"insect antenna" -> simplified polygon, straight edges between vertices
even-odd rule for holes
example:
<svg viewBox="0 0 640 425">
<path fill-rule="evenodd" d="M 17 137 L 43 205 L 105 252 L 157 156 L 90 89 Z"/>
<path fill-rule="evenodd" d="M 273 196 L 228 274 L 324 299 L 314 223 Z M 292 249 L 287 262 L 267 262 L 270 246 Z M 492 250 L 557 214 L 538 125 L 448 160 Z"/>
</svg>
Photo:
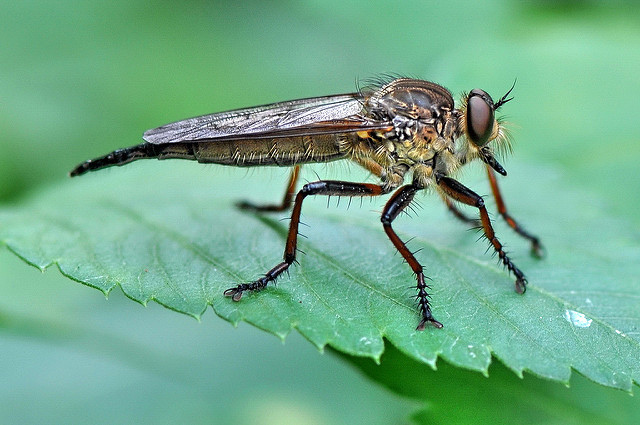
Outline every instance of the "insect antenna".
<svg viewBox="0 0 640 425">
<path fill-rule="evenodd" d="M 494 105 L 493 107 L 494 111 L 506 103 L 512 100 L 513 98 L 514 97 L 508 98 L 508 97 L 514 88 L 517 81 L 517 77 L 513 83 L 511 87 L 506 94 L 499 99 Z"/>
</svg>

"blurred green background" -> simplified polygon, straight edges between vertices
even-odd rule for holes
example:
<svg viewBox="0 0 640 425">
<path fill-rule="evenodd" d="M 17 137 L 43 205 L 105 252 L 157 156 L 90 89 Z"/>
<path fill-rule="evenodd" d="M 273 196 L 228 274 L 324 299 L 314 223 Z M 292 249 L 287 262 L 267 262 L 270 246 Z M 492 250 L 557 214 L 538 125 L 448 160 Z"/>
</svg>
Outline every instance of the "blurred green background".
<svg viewBox="0 0 640 425">
<path fill-rule="evenodd" d="M 604 200 L 610 213 L 627 219 L 632 226 L 640 225 L 639 203 L 640 120 L 636 119 L 640 85 L 640 8 L 631 2 L 548 1 L 427 2 L 253 1 L 190 1 L 170 6 L 166 2 L 129 0 L 108 2 L 1 2 L 0 7 L 0 202 L 8 206 L 47 186 L 69 183 L 66 173 L 78 162 L 140 141 L 140 134 L 148 128 L 195 115 L 289 99 L 352 91 L 357 81 L 385 73 L 402 74 L 439 82 L 457 95 L 478 86 L 499 98 L 517 78 L 513 101 L 503 108 L 512 127 L 515 160 L 504 164 L 511 174 L 519 171 L 508 166 L 517 160 L 563 176 L 568 184 Z M 243 324 L 237 330 L 208 312 L 200 323 L 152 304 L 143 309 L 115 290 L 107 302 L 96 292 L 62 278 L 54 269 L 42 275 L 2 249 L 0 257 L 0 420 L 9 423 L 254 423 L 403 423 L 416 402 L 403 399 L 371 383 L 357 371 L 330 355 L 321 355 L 297 335 L 290 335 L 284 343 Z M 170 162 L 149 168 L 150 172 L 171 173 Z M 211 173 L 227 173 L 218 167 L 209 167 Z M 542 205 L 553 218 L 553 205 Z M 251 175 L 244 183 L 250 194 Z"/>
</svg>

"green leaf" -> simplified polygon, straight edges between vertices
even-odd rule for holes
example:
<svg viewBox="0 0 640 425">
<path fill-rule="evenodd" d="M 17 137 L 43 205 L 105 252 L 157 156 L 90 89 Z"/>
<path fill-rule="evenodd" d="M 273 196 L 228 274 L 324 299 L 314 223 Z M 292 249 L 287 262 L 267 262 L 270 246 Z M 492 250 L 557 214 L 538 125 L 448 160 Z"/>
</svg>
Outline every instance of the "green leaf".
<svg viewBox="0 0 640 425">
<path fill-rule="evenodd" d="M 210 304 L 218 315 L 234 324 L 243 320 L 282 337 L 294 328 L 319 348 L 328 344 L 345 353 L 379 359 L 384 349 L 384 338 L 409 357 L 434 366 L 438 355 L 454 365 L 487 373 L 493 355 L 519 375 L 525 370 L 546 378 L 568 382 L 572 368 L 596 382 L 628 391 L 640 377 L 639 308 L 636 292 L 640 251 L 637 245 L 638 232 L 626 222 L 612 218 L 594 195 L 566 187 L 555 170 L 521 165 L 510 166 L 504 189 L 512 214 L 541 236 L 550 255 L 540 262 L 526 256 L 528 245 L 503 225 L 497 225 L 498 233 L 530 280 L 528 291 L 523 297 L 513 291 L 513 279 L 484 253 L 485 243 L 474 243 L 478 236 L 450 217 L 434 197 L 422 197 L 416 218 L 400 218 L 393 224 L 413 250 L 420 249 L 418 256 L 431 280 L 433 313 L 446 327 L 418 332 L 413 273 L 394 252 L 378 221 L 383 199 L 356 201 L 347 209 L 347 199 L 337 208 L 326 208 L 327 198 L 317 197 L 304 202 L 302 231 L 309 239 L 302 239 L 300 265 L 264 292 L 246 295 L 238 304 L 221 295 L 225 288 L 252 280 L 280 261 L 287 227 L 286 214 L 260 215 L 238 211 L 232 204 L 240 198 L 269 202 L 281 196 L 286 174 L 269 172 L 246 176 L 243 170 L 227 169 L 217 173 L 214 168 L 173 161 L 165 163 L 147 162 L 95 173 L 37 193 L 20 205 L 0 211 L 0 240 L 21 258 L 42 269 L 55 263 L 64 275 L 108 293 L 118 284 L 129 298 L 144 304 L 152 299 L 171 309 L 199 318 Z M 482 193 L 487 184 L 467 178 L 461 179 Z M 366 177 L 352 172 L 341 177 L 361 181 Z M 533 185 L 529 175 L 539 176 Z M 319 169 L 317 173 L 336 175 Z"/>
<path fill-rule="evenodd" d="M 284 423 L 338 425 L 365 423 L 373 425 L 397 423 L 416 407 L 415 401 L 399 397 L 365 379 L 358 370 L 330 355 L 320 355 L 314 347 L 296 333 L 290 335 L 284 345 L 270 335 L 246 324 L 236 328 L 208 313 L 200 323 L 151 303 L 144 309 L 124 296 L 120 291 L 113 291 L 108 300 L 54 272 L 39 273 L 0 247 L 0 345 L 1 361 L 0 410 L 3 424 L 167 424 L 280 424 Z M 355 397 L 359 403 L 349 402 Z"/>
<path fill-rule="evenodd" d="M 343 356 L 346 361 L 354 365 L 371 378 L 397 393 L 423 402 L 424 407 L 413 415 L 414 422 L 421 424 L 521 424 L 574 424 L 578 425 L 631 424 L 640 422 L 640 400 L 619 391 L 594 385 L 578 374 L 572 376 L 570 387 L 529 376 L 524 379 L 519 379 L 500 363 L 493 364 L 490 369 L 490 376 L 486 378 L 478 374 L 440 362 L 436 371 L 405 356 L 392 346 L 384 352 L 380 366 L 366 359 Z"/>
</svg>

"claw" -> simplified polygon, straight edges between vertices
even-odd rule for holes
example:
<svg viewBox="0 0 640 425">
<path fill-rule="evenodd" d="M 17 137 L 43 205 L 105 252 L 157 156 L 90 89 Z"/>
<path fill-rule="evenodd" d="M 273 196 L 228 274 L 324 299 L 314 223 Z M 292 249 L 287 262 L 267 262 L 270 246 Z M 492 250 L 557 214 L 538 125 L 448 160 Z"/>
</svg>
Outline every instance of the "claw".
<svg viewBox="0 0 640 425">
<path fill-rule="evenodd" d="M 236 302 L 240 301 L 242 297 L 243 293 L 242 289 L 235 287 L 237 288 L 231 288 L 224 291 L 224 296 L 232 297 L 232 300 Z"/>
<path fill-rule="evenodd" d="M 545 248 L 538 242 L 536 241 L 532 243 L 531 251 L 531 255 L 537 259 L 541 259 L 545 257 L 546 256 L 546 252 Z"/>
<path fill-rule="evenodd" d="M 416 329 L 416 330 L 420 331 L 424 330 L 427 323 L 431 323 L 435 328 L 440 329 L 444 326 L 443 325 L 432 317 L 428 317 L 430 318 L 423 318 L 420 322 Z"/>
<path fill-rule="evenodd" d="M 516 292 L 520 294 L 524 294 L 526 291 L 527 280 L 523 277 L 524 278 L 518 278 L 515 282 L 515 286 Z"/>
</svg>

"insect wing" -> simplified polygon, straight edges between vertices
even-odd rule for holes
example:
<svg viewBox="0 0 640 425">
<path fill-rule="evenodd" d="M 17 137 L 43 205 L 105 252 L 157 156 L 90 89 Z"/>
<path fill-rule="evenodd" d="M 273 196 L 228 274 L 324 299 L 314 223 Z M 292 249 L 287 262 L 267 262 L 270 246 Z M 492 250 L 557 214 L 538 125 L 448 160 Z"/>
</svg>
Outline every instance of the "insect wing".
<svg viewBox="0 0 640 425">
<path fill-rule="evenodd" d="M 200 116 L 168 124 L 145 132 L 143 137 L 148 143 L 157 144 L 222 140 L 229 140 L 250 138 L 271 138 L 358 131 L 385 128 L 390 127 L 388 122 L 374 122 L 363 116 L 363 96 L 357 93 L 287 101 L 261 106 Z"/>
</svg>

